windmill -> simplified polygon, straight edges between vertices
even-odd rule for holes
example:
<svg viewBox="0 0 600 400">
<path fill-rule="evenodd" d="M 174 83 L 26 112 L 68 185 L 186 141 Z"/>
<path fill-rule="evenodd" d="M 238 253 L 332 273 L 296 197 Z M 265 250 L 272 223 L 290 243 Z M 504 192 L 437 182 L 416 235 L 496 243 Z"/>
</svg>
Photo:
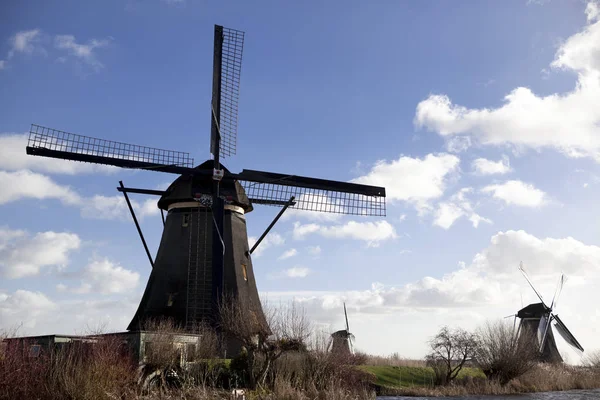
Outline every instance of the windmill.
<svg viewBox="0 0 600 400">
<path fill-rule="evenodd" d="M 331 353 L 338 355 L 349 355 L 353 354 L 353 343 L 355 339 L 354 335 L 350 332 L 346 307 L 344 302 L 344 310 L 346 325 L 346 329 L 337 331 L 331 334 L 331 339 L 330 343 Z"/>
<path fill-rule="evenodd" d="M 221 164 L 221 159 L 236 154 L 239 90 L 244 32 L 215 25 L 211 108 L 210 113 L 210 150 L 212 158 L 196 166 L 188 153 L 135 145 L 79 135 L 32 124 L 26 150 L 27 154 L 134 169 L 148 170 L 179 175 L 165 191 L 125 187 L 121 181 L 118 190 L 123 193 L 152 268 L 143 296 L 127 330 L 140 330 L 149 319 L 169 318 L 179 326 L 191 332 L 201 323 L 208 322 L 217 325 L 219 301 L 226 298 L 235 298 L 243 305 L 245 314 L 257 333 L 268 334 L 269 330 L 260 302 L 254 275 L 251 254 L 288 207 L 303 210 L 367 216 L 385 216 L 385 188 L 285 174 L 243 169 L 240 173 L 232 173 Z M 157 204 L 163 219 L 163 232 L 155 260 L 151 256 L 127 194 L 134 193 L 160 196 Z M 255 205 L 278 206 L 281 210 L 251 249 L 248 244 L 245 214 L 250 213 Z"/>
<path fill-rule="evenodd" d="M 520 319 L 519 327 L 516 333 L 517 340 L 524 340 L 531 337 L 535 338 L 534 342 L 538 347 L 540 361 L 553 362 L 562 362 L 563 360 L 557 348 L 552 328 L 552 322 L 554 322 L 554 328 L 571 347 L 578 351 L 583 352 L 583 348 L 574 336 L 554 311 L 565 281 L 565 276 L 561 275 L 550 306 L 547 306 L 539 292 L 535 289 L 521 262 L 519 269 L 541 302 L 530 304 L 522 308 L 514 317 L 516 322 L 516 318 Z"/>
</svg>

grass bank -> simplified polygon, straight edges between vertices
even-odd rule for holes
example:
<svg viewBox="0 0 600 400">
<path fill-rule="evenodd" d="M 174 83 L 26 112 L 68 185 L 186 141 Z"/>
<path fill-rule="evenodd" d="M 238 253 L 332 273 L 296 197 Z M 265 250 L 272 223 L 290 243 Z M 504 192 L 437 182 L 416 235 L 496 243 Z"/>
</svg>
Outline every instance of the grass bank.
<svg viewBox="0 0 600 400">
<path fill-rule="evenodd" d="M 432 369 L 427 367 L 395 366 L 371 366 L 365 365 L 357 367 L 372 375 L 376 391 L 379 395 L 424 396 L 434 397 L 439 396 L 488 395 L 511 394 L 582 389 L 591 389 L 600 388 L 600 370 L 596 369 L 563 365 L 554 365 L 540 364 L 521 377 L 510 382 L 506 385 L 501 385 L 496 382 L 487 380 L 481 370 L 474 368 L 465 368 L 453 384 L 446 386 L 433 386 L 433 380 L 434 374 Z"/>
</svg>

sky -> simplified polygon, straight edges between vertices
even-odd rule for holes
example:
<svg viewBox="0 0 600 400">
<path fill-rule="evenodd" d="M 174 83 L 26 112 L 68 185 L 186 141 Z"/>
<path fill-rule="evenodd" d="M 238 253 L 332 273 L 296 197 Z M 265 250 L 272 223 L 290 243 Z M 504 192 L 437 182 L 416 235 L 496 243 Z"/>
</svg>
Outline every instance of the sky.
<svg viewBox="0 0 600 400">
<path fill-rule="evenodd" d="M 596 289 L 600 283 L 600 220 L 596 200 L 600 192 L 600 2 L 573 0 L 331 2 L 207 2 L 191 0 L 113 0 L 101 2 L 2 1 L 0 19 L 0 330 L 18 329 L 19 334 L 83 333 L 93 329 L 124 330 L 135 312 L 150 273 L 149 264 L 122 196 L 115 189 L 121 179 L 126 186 L 164 190 L 175 177 L 164 173 L 129 170 L 29 156 L 24 152 L 31 123 L 75 133 L 153 147 L 191 152 L 197 164 L 210 158 L 209 145 L 213 26 L 219 24 L 246 32 L 239 107 L 238 154 L 223 161 L 228 170 L 252 169 L 385 186 L 387 193 L 387 217 L 362 217 L 288 211 L 252 256 L 260 296 L 270 303 L 300 302 L 319 330 L 330 332 L 344 328 L 343 301 L 347 304 L 351 331 L 356 335 L 356 348 L 375 354 L 420 358 L 427 352 L 427 341 L 443 325 L 471 329 L 515 313 L 523 305 L 539 301 L 517 268 L 521 261 L 546 302 L 550 303 L 561 272 L 568 277 L 555 310 L 587 351 L 600 348 L 600 308 Z M 156 254 L 163 228 L 155 197 L 131 195 L 152 254 Z M 246 217 L 250 242 L 260 235 L 279 209 L 258 206 Z M 556 339 L 568 362 L 578 363 L 580 357 Z"/>
</svg>

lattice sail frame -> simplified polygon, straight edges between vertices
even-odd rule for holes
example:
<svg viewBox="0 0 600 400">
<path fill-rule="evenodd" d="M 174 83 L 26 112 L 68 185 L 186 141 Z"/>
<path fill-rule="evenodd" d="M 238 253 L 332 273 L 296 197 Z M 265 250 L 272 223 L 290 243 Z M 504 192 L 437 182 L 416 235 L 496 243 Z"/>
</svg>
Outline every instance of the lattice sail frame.
<svg viewBox="0 0 600 400">
<path fill-rule="evenodd" d="M 124 143 L 80 135 L 32 124 L 28 141 L 28 147 L 45 149 L 55 151 L 104 157 L 121 160 L 137 161 L 163 165 L 194 168 L 194 159 L 190 157 L 189 153 L 155 148 Z"/>
<path fill-rule="evenodd" d="M 373 216 L 386 216 L 386 198 L 382 196 L 373 196 L 329 190 L 315 189 L 269 183 L 259 183 L 247 181 L 240 181 L 245 190 L 247 197 L 253 199 L 259 199 L 261 205 L 281 206 L 290 199 L 291 195 L 295 197 L 295 204 L 291 209 L 350 215 Z"/>
<path fill-rule="evenodd" d="M 240 94 L 240 87 L 241 69 L 244 39 L 244 32 L 229 28 L 223 27 L 222 61 L 221 66 L 221 87 L 220 110 L 220 131 L 221 135 L 220 150 L 220 157 L 226 157 L 231 156 L 236 154 L 238 121 L 238 106 Z"/>
</svg>

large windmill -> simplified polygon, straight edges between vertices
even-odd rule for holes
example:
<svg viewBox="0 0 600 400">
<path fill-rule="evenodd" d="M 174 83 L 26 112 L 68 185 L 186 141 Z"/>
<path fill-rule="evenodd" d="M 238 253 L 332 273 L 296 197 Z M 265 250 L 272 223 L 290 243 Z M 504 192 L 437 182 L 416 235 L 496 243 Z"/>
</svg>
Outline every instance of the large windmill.
<svg viewBox="0 0 600 400">
<path fill-rule="evenodd" d="M 535 289 L 521 262 L 519 269 L 541 302 L 530 304 L 521 309 L 514 317 L 520 319 L 519 327 L 516 334 L 518 340 L 526 340 L 525 338 L 535 338 L 534 343 L 538 346 L 539 358 L 541 361 L 552 362 L 562 362 L 563 360 L 557 347 L 552 328 L 552 322 L 554 322 L 554 328 L 567 343 L 577 351 L 584 352 L 583 348 L 574 336 L 554 311 L 556 305 L 564 284 L 564 275 L 561 275 L 550 306 L 547 306 L 539 292 Z"/>
<path fill-rule="evenodd" d="M 78 135 L 32 124 L 26 152 L 33 155 L 167 173 L 179 175 L 166 191 L 126 188 L 121 181 L 118 189 L 124 195 L 143 243 L 152 268 L 142 300 L 127 330 L 139 330 L 147 320 L 167 317 L 190 332 L 201 322 L 216 322 L 219 302 L 224 298 L 237 298 L 244 308 L 246 317 L 253 322 L 257 333 L 269 330 L 261 307 L 253 271 L 251 254 L 288 206 L 303 210 L 369 216 L 385 216 L 385 188 L 292 175 L 243 169 L 240 173 L 232 173 L 221 164 L 221 158 L 236 154 L 238 100 L 244 33 L 216 25 L 214 31 L 212 98 L 210 113 L 210 150 L 212 158 L 197 166 L 188 153 L 158 149 Z M 156 258 L 152 259 L 126 193 L 138 193 L 160 196 L 158 207 L 163 215 L 164 230 Z M 267 205 L 283 208 L 251 250 L 248 244 L 245 214 L 252 211 L 254 205 Z"/>
<path fill-rule="evenodd" d="M 353 343 L 355 338 L 353 334 L 350 332 L 346 307 L 344 302 L 344 312 L 346 325 L 346 329 L 337 331 L 331 334 L 330 346 L 331 353 L 337 355 L 344 355 L 344 356 L 353 354 Z"/>
</svg>

